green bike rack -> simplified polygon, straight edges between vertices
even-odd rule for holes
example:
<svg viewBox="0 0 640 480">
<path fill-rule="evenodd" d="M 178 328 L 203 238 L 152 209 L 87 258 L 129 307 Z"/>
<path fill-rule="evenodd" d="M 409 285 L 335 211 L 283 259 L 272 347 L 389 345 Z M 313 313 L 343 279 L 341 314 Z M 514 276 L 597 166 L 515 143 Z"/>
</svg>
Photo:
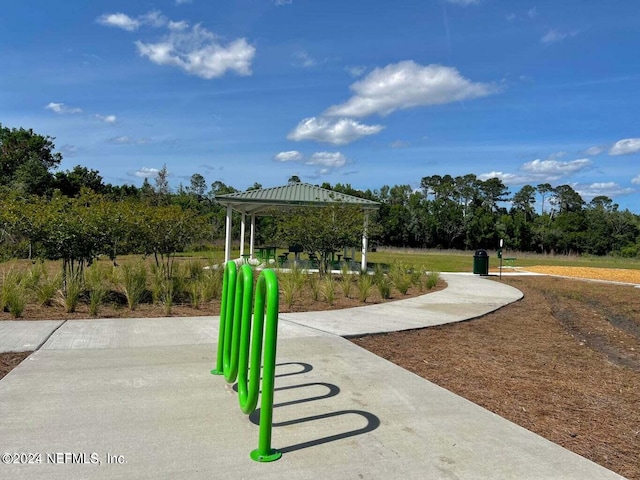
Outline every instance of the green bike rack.
<svg viewBox="0 0 640 480">
<path fill-rule="evenodd" d="M 277 276 L 273 270 L 265 270 L 259 275 L 256 286 L 252 322 L 253 271 L 249 265 L 243 265 L 238 275 L 236 263 L 231 261 L 226 263 L 223 281 L 216 369 L 210 372 L 215 375 L 224 375 L 226 381 L 232 383 L 238 379 L 238 399 L 242 413 L 251 414 L 257 406 L 259 392 L 262 392 L 260 411 L 259 447 L 249 454 L 252 459 L 259 462 L 270 462 L 279 459 L 282 453 L 271 448 L 272 423 L 279 300 Z M 260 389 L 261 362 L 262 364 L 262 385 Z M 264 360 L 263 357 L 263 336 L 264 338 Z"/>
</svg>

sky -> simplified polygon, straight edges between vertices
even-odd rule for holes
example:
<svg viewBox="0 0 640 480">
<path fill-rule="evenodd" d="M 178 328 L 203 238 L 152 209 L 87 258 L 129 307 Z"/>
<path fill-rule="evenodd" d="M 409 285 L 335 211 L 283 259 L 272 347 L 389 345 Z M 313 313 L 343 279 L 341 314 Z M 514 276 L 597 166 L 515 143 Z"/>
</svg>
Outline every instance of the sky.
<svg viewBox="0 0 640 480">
<path fill-rule="evenodd" d="M 98 170 L 107 183 L 140 185 L 166 165 L 172 187 L 187 186 L 193 173 L 204 175 L 208 185 L 219 180 L 242 191 L 256 182 L 266 187 L 284 185 L 293 174 L 310 183 L 350 184 L 359 189 L 408 184 L 417 189 L 423 176 L 476 174 L 480 178 L 500 177 L 513 194 L 526 184 L 571 185 L 588 202 L 596 195 L 607 195 L 623 208 L 640 214 L 640 10 L 636 0 L 599 1 L 595 0 L 404 0 L 400 1 L 268 0 L 64 0 L 5 1 L 0 14 L 0 124 L 12 128 L 24 127 L 55 138 L 56 150 L 63 154 L 62 170 L 79 165 Z"/>
</svg>

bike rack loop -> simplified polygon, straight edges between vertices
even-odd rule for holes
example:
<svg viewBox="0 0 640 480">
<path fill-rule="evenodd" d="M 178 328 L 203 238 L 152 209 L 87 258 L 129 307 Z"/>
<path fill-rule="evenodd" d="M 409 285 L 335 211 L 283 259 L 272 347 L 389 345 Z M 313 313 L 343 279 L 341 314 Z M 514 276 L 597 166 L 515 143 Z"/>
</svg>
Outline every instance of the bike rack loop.
<svg viewBox="0 0 640 480">
<path fill-rule="evenodd" d="M 238 399 L 242 412 L 249 415 L 256 409 L 259 391 L 262 391 L 258 448 L 249 454 L 252 459 L 259 462 L 270 462 L 281 458 L 281 452 L 271 448 L 271 441 L 277 334 L 279 301 L 278 284 L 274 270 L 263 270 L 258 278 L 255 291 L 254 317 L 252 322 L 253 273 L 250 265 L 243 265 L 238 275 L 236 263 L 231 261 L 226 264 L 223 279 L 217 359 L 216 368 L 210 372 L 215 375 L 224 375 L 227 382 L 232 383 L 238 378 Z M 261 363 L 263 363 L 262 374 L 262 387 L 260 388 Z M 264 337 L 264 362 L 261 362 L 263 355 L 263 335 Z"/>
</svg>

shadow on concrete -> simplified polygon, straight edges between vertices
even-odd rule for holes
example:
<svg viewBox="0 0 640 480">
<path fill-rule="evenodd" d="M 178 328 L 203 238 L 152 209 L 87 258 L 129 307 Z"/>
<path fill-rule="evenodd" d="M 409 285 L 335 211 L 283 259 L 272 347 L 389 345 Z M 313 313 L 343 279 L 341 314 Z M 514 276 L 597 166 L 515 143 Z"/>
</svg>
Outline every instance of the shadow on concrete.
<svg viewBox="0 0 640 480">
<path fill-rule="evenodd" d="M 381 422 L 377 416 L 367 411 L 349 409 L 308 416 L 296 419 L 272 423 L 274 428 L 283 427 L 337 418 L 347 415 L 357 415 L 363 418 L 367 423 L 364 427 L 318 438 L 296 444 L 277 448 L 282 454 L 292 452 L 368 433 L 378 428 Z M 274 408 L 279 408 L 328 399 L 339 395 L 341 391 L 340 387 L 334 384 L 326 382 L 310 382 L 274 388 L 274 392 L 320 386 L 328 388 L 326 394 L 311 396 L 274 404 Z M 305 374 L 313 370 L 313 366 L 307 363 L 297 362 L 290 362 L 282 364 L 278 364 L 277 367 L 292 365 L 302 365 L 302 370 L 290 373 L 275 375 L 281 377 Z M 259 425 L 260 413 L 259 407 L 248 417 L 254 425 Z M 338 420 L 331 423 L 337 426 L 343 424 L 344 420 Z"/>
</svg>

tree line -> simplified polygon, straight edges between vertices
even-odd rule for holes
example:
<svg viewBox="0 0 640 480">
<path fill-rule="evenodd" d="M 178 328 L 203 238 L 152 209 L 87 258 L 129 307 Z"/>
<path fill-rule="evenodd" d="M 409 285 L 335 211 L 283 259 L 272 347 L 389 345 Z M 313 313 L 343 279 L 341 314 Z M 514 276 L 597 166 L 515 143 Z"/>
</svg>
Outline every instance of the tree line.
<svg viewBox="0 0 640 480">
<path fill-rule="evenodd" d="M 135 252 L 153 255 L 161 262 L 180 249 L 205 249 L 224 238 L 225 211 L 215 200 L 216 196 L 236 192 L 236 188 L 217 180 L 209 185 L 199 172 L 192 175 L 188 184 L 170 189 L 166 165 L 150 180 L 146 178 L 141 186 L 107 184 L 98 171 L 78 165 L 68 171 L 57 171 L 63 156 L 55 152 L 54 138 L 25 129 L 8 128 L 0 125 L 0 256 L 41 256 L 66 260 L 70 269 L 89 262 L 98 255 L 115 256 Z M 358 190 L 347 184 L 320 184 L 323 188 L 380 202 L 380 208 L 372 220 L 372 244 L 404 247 L 458 249 L 496 248 L 500 239 L 504 239 L 506 247 L 513 250 L 547 253 L 639 256 L 640 252 L 640 216 L 620 208 L 607 196 L 597 196 L 587 203 L 570 185 L 525 185 L 513 194 L 499 178 L 481 179 L 472 174 L 462 176 L 436 175 L 422 177 L 419 189 L 406 185 L 383 186 L 374 190 Z M 286 237 L 277 217 L 260 217 L 257 226 L 257 242 Z M 239 238 L 239 222 L 234 222 L 234 237 Z M 288 182 L 300 182 L 300 177 L 292 176 Z M 258 182 L 248 189 L 262 188 Z"/>
</svg>

